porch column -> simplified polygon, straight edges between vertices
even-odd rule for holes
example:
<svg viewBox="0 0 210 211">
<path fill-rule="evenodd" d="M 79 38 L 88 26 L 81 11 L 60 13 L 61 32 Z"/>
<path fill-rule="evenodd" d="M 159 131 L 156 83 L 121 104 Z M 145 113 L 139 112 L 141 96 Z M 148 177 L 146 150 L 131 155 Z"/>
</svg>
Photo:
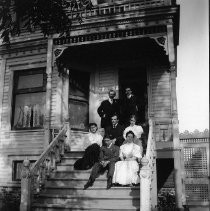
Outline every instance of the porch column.
<svg viewBox="0 0 210 211">
<path fill-rule="evenodd" d="M 64 72 L 63 76 L 61 76 L 63 80 L 62 98 L 62 120 L 65 125 L 66 125 L 67 129 L 67 137 L 66 139 L 67 143 L 64 143 L 68 145 L 68 148 L 70 148 L 70 124 L 69 107 L 69 70 L 65 68 L 64 67 Z"/>
<path fill-rule="evenodd" d="M 46 94 L 46 108 L 45 125 L 45 133 L 44 150 L 49 145 L 50 135 L 50 128 L 51 104 L 51 98 L 52 80 L 52 71 L 53 53 L 53 40 L 52 38 L 48 38 L 47 58 L 47 64 L 46 71 L 47 77 Z"/>
<path fill-rule="evenodd" d="M 183 196 L 182 189 L 183 187 L 181 175 L 181 155 L 180 150 L 179 129 L 178 116 L 177 109 L 177 105 L 176 84 L 176 50 L 174 46 L 173 28 L 173 24 L 172 23 L 168 25 L 167 26 L 168 47 L 169 57 L 170 68 L 171 88 L 171 98 L 172 108 L 171 106 L 172 112 L 172 119 L 173 133 L 174 159 L 175 182 L 176 205 L 176 207 L 180 210 L 184 209 L 183 208 L 182 203 Z"/>
<path fill-rule="evenodd" d="M 6 64 L 6 60 L 4 59 L 0 59 L 0 128 L 1 130 L 1 126 L 2 110 L 2 105 L 3 95 L 4 79 Z M 1 136 L 0 138 L 1 140 Z"/>
</svg>

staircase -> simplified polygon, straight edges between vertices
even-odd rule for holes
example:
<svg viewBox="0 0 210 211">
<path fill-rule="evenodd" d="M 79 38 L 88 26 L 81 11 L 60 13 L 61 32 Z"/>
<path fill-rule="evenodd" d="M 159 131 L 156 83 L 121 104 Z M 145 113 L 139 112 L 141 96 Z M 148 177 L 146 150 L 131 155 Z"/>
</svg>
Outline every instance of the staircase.
<svg viewBox="0 0 210 211">
<path fill-rule="evenodd" d="M 57 166 L 57 170 L 53 172 L 48 180 L 47 180 L 44 191 L 43 191 L 37 196 L 32 204 L 32 211 L 62 211 L 66 210 L 71 211 L 86 210 L 90 211 L 95 210 L 133 211 L 140 210 L 140 193 L 139 186 L 135 187 L 113 187 L 107 191 L 106 186 L 106 173 L 98 177 L 95 182 L 94 185 L 86 190 L 83 190 L 83 186 L 87 181 L 90 174 L 90 170 L 85 171 L 75 170 L 73 169 L 73 165 L 75 161 L 83 155 L 83 152 L 68 152 L 70 153 L 65 153 L 60 162 Z"/>
</svg>

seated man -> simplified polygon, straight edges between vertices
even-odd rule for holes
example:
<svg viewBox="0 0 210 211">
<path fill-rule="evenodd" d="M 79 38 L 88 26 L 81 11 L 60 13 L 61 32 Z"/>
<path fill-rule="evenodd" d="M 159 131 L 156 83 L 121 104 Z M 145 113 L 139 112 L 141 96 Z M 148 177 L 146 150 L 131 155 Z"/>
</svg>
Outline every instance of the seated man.
<svg viewBox="0 0 210 211">
<path fill-rule="evenodd" d="M 88 181 L 84 186 L 84 189 L 86 189 L 91 186 L 92 186 L 96 178 L 101 171 L 105 169 L 108 169 L 107 178 L 107 189 L 110 189 L 112 185 L 112 178 L 114 173 L 115 167 L 115 162 L 118 161 L 119 157 L 119 147 L 113 144 L 111 139 L 107 136 L 105 136 L 104 140 L 105 146 L 102 146 L 100 150 L 100 155 L 99 162 L 95 163 L 92 169 L 92 171 Z"/>
<path fill-rule="evenodd" d="M 107 127 L 105 131 L 105 134 L 109 135 L 111 138 L 114 144 L 120 147 L 123 143 L 124 141 L 123 134 L 124 130 L 124 126 L 120 125 L 119 123 L 119 119 L 117 115 L 113 115 L 111 118 L 112 126 Z"/>
</svg>

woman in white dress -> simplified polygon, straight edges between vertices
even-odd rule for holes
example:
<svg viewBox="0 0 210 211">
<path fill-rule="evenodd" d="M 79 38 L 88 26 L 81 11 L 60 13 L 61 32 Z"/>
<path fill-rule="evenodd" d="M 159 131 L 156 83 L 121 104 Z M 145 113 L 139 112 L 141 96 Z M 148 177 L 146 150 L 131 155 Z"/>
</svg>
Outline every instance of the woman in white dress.
<svg viewBox="0 0 210 211">
<path fill-rule="evenodd" d="M 133 141 L 135 136 L 133 132 L 129 130 L 126 134 L 126 143 L 120 146 L 120 161 L 116 162 L 115 166 L 115 170 L 113 178 L 113 183 L 115 183 L 123 185 L 127 185 L 138 184 L 139 182 L 139 174 L 138 176 L 139 168 L 139 162 L 142 156 L 140 146 L 136 145 Z"/>
<path fill-rule="evenodd" d="M 97 130 L 98 130 L 97 125 L 96 123 L 90 123 L 89 125 L 90 131 L 87 135 L 84 141 L 84 147 L 85 149 L 84 156 L 76 161 L 74 164 L 74 169 L 81 170 L 86 170 L 92 168 L 93 165 L 98 161 L 100 152 L 100 148 L 102 145 L 102 141 L 103 137 L 99 134 Z"/>
<path fill-rule="evenodd" d="M 143 150 L 141 138 L 142 133 L 144 132 L 142 127 L 140 125 L 136 125 L 136 117 L 135 115 L 131 115 L 130 120 L 130 126 L 129 126 L 126 128 L 125 129 L 123 133 L 123 136 L 126 141 L 126 134 L 128 131 L 132 131 L 134 133 L 135 137 L 133 142 L 141 147 L 141 152 L 143 152 Z M 126 143 L 126 142 L 127 141 L 123 142 Z"/>
</svg>

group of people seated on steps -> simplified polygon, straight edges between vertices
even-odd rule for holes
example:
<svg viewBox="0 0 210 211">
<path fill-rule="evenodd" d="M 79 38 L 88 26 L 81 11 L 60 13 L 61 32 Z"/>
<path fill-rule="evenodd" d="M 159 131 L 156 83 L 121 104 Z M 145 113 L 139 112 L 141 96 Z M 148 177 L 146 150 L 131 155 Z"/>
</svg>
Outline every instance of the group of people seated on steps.
<svg viewBox="0 0 210 211">
<path fill-rule="evenodd" d="M 84 143 L 85 147 L 85 152 L 83 157 L 77 160 L 74 164 L 74 169 L 79 170 L 86 170 L 92 168 L 90 176 L 87 183 L 83 186 L 85 190 L 92 185 L 97 177 L 106 170 L 108 170 L 107 177 L 107 189 L 110 189 L 113 184 L 118 185 L 134 185 L 139 184 L 139 163 L 142 157 L 143 149 L 141 137 L 144 132 L 142 127 L 136 124 L 136 115 L 138 110 L 135 97 L 132 93 L 131 88 L 126 89 L 127 98 L 124 102 L 124 108 L 125 108 L 123 117 L 126 127 L 119 123 L 119 104 L 115 98 L 116 93 L 113 89 L 109 91 L 109 99 L 102 102 L 98 109 L 98 113 L 101 118 L 101 127 L 105 129 L 105 133 L 104 138 L 98 131 L 97 123 L 89 123 L 89 132 L 87 135 Z M 126 121 L 128 116 L 129 116 L 128 121 Z"/>
</svg>

